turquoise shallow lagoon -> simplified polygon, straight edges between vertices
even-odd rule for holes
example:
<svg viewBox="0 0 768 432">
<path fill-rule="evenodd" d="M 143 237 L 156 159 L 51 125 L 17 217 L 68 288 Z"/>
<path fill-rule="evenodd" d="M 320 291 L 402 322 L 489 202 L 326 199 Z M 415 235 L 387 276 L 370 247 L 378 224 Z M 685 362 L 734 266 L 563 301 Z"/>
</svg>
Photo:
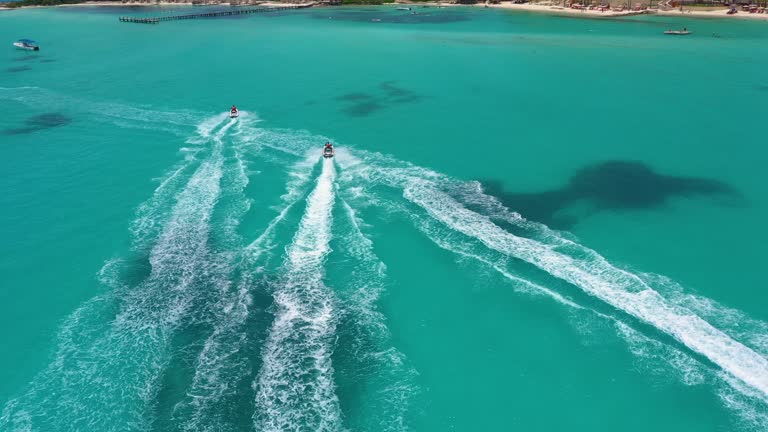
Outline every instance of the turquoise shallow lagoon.
<svg viewBox="0 0 768 432">
<path fill-rule="evenodd" d="M 764 270 L 768 205 L 764 117 L 768 109 L 768 22 L 648 17 L 594 20 L 471 8 L 416 8 L 416 15 L 386 7 L 312 9 L 223 19 L 165 22 L 154 26 L 119 23 L 117 17 L 187 13 L 200 8 L 76 8 L 0 11 L 0 87 L 0 366 L 0 431 L 70 431 L 243 431 L 492 431 L 755 431 L 768 429 L 768 283 Z M 13 50 L 10 41 L 32 37 L 43 47 L 37 54 Z M 336 158 L 322 160 L 319 151 L 327 139 L 337 144 Z M 664 37 L 663 30 L 682 27 L 695 31 L 687 38 Z M 236 120 L 225 113 L 233 103 L 243 111 Z"/>
</svg>

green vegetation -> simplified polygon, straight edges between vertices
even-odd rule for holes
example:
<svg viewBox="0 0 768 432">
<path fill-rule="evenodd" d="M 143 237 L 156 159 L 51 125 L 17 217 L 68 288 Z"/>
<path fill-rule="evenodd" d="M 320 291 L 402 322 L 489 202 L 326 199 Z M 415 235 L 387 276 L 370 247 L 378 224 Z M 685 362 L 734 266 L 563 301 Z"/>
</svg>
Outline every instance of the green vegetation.
<svg viewBox="0 0 768 432">
<path fill-rule="evenodd" d="M 10 8 L 15 8 L 27 6 L 54 6 L 64 4 L 71 4 L 82 3 L 84 0 L 22 0 L 18 1 L 3 3 L 4 6 Z"/>
<path fill-rule="evenodd" d="M 374 5 L 383 4 L 394 3 L 395 0 L 342 0 L 342 4 L 357 5 Z"/>
</svg>

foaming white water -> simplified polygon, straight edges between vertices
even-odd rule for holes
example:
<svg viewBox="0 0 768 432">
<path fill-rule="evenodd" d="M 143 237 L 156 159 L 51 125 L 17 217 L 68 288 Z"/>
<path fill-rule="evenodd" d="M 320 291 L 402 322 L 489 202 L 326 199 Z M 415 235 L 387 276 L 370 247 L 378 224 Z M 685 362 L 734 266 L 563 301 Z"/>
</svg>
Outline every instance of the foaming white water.
<svg viewBox="0 0 768 432">
<path fill-rule="evenodd" d="M 158 278 L 165 282 L 172 279 L 176 291 L 185 290 L 192 281 L 196 272 L 196 267 L 207 252 L 207 242 L 212 212 L 221 192 L 221 183 L 223 160 L 222 149 L 223 145 L 222 138 L 235 122 L 231 120 L 221 128 L 214 138 L 214 143 L 210 158 L 202 163 L 190 179 L 184 190 L 179 193 L 170 219 L 166 222 L 157 242 L 150 252 L 149 261 L 152 267 L 149 279 Z M 172 310 L 182 315 L 186 307 L 185 302 L 174 303 Z M 181 317 L 164 314 L 159 319 L 163 321 L 174 322 Z M 154 308 L 148 303 L 146 308 L 137 308 L 142 314 Z M 145 296 L 137 302 L 153 301 Z M 167 293 L 157 292 L 165 298 Z M 117 316 L 117 321 L 121 320 L 122 314 Z"/>
<path fill-rule="evenodd" d="M 753 319 L 743 312 L 723 305 L 711 299 L 685 292 L 682 286 L 666 277 L 654 274 L 644 273 L 637 275 L 650 285 L 656 286 L 663 290 L 662 294 L 675 304 L 688 309 L 722 329 L 739 340 L 743 341 L 763 356 L 768 356 L 768 323 Z"/>
<path fill-rule="evenodd" d="M 305 192 L 305 188 L 309 182 L 312 168 L 317 162 L 317 156 L 315 152 L 309 152 L 304 159 L 294 164 L 292 169 L 289 172 L 289 181 L 286 188 L 286 193 L 281 196 L 283 203 L 282 207 L 277 209 L 278 215 L 271 221 L 261 235 L 249 244 L 246 248 L 246 255 L 247 259 L 256 262 L 263 253 L 271 250 L 270 241 L 272 240 L 276 226 L 283 220 Z"/>
<path fill-rule="evenodd" d="M 130 225 L 130 230 L 133 236 L 134 248 L 141 248 L 162 229 L 162 222 L 168 219 L 171 208 L 170 204 L 174 199 L 179 187 L 182 186 L 188 171 L 190 171 L 197 161 L 196 154 L 192 154 L 185 157 L 183 161 L 166 174 L 154 191 L 152 196 L 138 207 L 135 218 Z M 227 119 L 226 114 L 218 114 L 209 117 L 200 122 L 196 127 L 196 135 L 187 139 L 186 143 L 202 143 L 210 139 L 212 131 L 221 126 Z"/>
<path fill-rule="evenodd" d="M 631 352 L 642 359 L 651 359 L 653 363 L 645 362 L 637 364 L 641 368 L 662 376 L 677 376 L 684 385 L 699 385 L 707 381 L 709 377 L 704 366 L 688 353 L 682 351 L 676 347 L 666 345 L 656 340 L 649 338 L 617 318 L 582 306 L 570 299 L 551 289 L 515 275 L 508 271 L 505 262 L 493 260 L 476 251 L 470 246 L 454 239 L 448 239 L 438 228 L 434 227 L 434 221 L 422 220 L 418 222 L 419 229 L 437 245 L 460 256 L 474 260 L 494 269 L 505 278 L 513 283 L 520 291 L 538 295 L 545 295 L 566 306 L 612 323 L 618 333 L 627 344 Z"/>
<path fill-rule="evenodd" d="M 357 415 L 363 418 L 366 425 L 374 425 L 382 431 L 403 431 L 408 429 L 405 419 L 412 397 L 420 391 L 414 381 L 418 371 L 409 365 L 405 355 L 392 346 L 391 337 L 385 317 L 377 308 L 377 303 L 384 291 L 386 266 L 375 254 L 372 241 L 361 230 L 362 221 L 355 210 L 343 199 L 339 200 L 345 212 L 349 229 L 341 239 L 342 251 L 354 259 L 345 266 L 347 288 L 340 291 L 343 322 L 347 325 L 346 332 L 351 333 L 345 346 L 338 347 L 351 364 L 350 375 L 361 377 L 370 389 L 361 402 L 361 413 Z"/>
<path fill-rule="evenodd" d="M 721 372 L 717 377 L 727 386 L 721 386 L 719 396 L 726 406 L 738 413 L 742 420 L 746 425 L 754 427 L 754 430 L 768 430 L 768 401 L 768 397 L 725 372 Z"/>
<path fill-rule="evenodd" d="M 213 332 L 206 340 L 197 358 L 192 382 L 186 394 L 191 413 L 182 426 L 182 430 L 195 431 L 221 431 L 230 430 L 228 419 L 223 417 L 219 405 L 225 397 L 237 394 L 237 384 L 247 372 L 247 365 L 243 357 L 238 355 L 245 345 L 248 334 L 243 327 L 248 317 L 251 300 L 249 289 L 250 280 L 246 278 L 237 287 L 235 291 L 223 293 L 219 302 L 218 318 Z"/>
<path fill-rule="evenodd" d="M 223 181 L 224 189 L 222 199 L 224 203 L 222 207 L 223 221 L 215 223 L 219 228 L 215 233 L 233 248 L 240 246 L 232 243 L 240 240 L 236 230 L 243 216 L 247 213 L 253 201 L 245 196 L 245 190 L 250 182 L 248 164 L 243 156 L 244 150 L 240 145 L 233 145 L 232 154 L 228 159 L 228 164 Z M 231 134 L 234 142 L 238 142 L 237 137 L 243 133 L 243 115 L 247 118 L 252 117 L 249 113 L 241 112 L 241 118 L 236 123 L 235 131 Z"/>
<path fill-rule="evenodd" d="M 309 182 L 311 174 L 311 169 L 317 162 L 317 151 L 310 151 L 305 154 L 303 159 L 294 164 L 294 168 L 289 173 L 289 180 L 286 192 L 281 198 L 284 202 L 293 202 L 297 196 L 303 192 L 303 187 Z"/>
<path fill-rule="evenodd" d="M 703 384 L 711 376 L 699 361 L 687 353 L 644 335 L 630 326 L 618 320 L 614 320 L 614 325 L 628 345 L 630 351 L 640 359 L 650 359 L 654 362 L 645 362 L 637 364 L 642 370 L 657 374 L 661 376 L 673 374 L 678 376 L 684 385 L 696 385 Z"/>
<path fill-rule="evenodd" d="M 283 265 L 283 279 L 274 287 L 275 317 L 262 353 L 262 367 L 254 384 L 256 391 L 256 412 L 253 420 L 258 431 L 334 431 L 340 429 L 340 412 L 333 379 L 333 370 L 331 362 L 332 340 L 335 325 L 333 295 L 323 283 L 325 257 L 330 252 L 329 243 L 331 236 L 331 213 L 335 198 L 334 188 L 335 170 L 332 159 L 325 159 L 314 189 L 308 197 L 306 209 L 292 243 L 287 249 L 287 256 Z"/>
<path fill-rule="evenodd" d="M 473 251 L 471 247 L 460 242 L 448 240 L 446 237 L 440 235 L 429 221 L 422 220 L 417 225 L 420 230 L 437 245 L 441 248 L 447 250 L 463 257 L 475 260 L 492 268 L 514 284 L 523 291 L 541 295 L 545 295 L 562 304 L 577 309 L 583 309 L 583 307 L 557 292 L 546 287 L 515 275 L 508 271 L 503 262 L 496 262 Z"/>
<path fill-rule="evenodd" d="M 206 340 L 196 362 L 194 375 L 187 396 L 191 412 L 183 425 L 183 430 L 194 431 L 226 431 L 233 427 L 226 417 L 222 416 L 221 404 L 226 402 L 226 398 L 238 396 L 238 384 L 245 376 L 248 371 L 244 357 L 240 355 L 251 333 L 245 326 L 250 313 L 251 293 L 255 278 L 259 270 L 260 258 L 274 248 L 273 242 L 275 228 L 285 217 L 288 211 L 298 202 L 304 187 L 309 180 L 313 164 L 317 162 L 316 153 L 310 165 L 306 160 L 295 164 L 290 171 L 292 180 L 288 186 L 283 207 L 257 238 L 245 248 L 240 265 L 242 272 L 241 279 L 235 290 L 222 292 L 218 304 L 218 316 L 213 332 Z"/>
<path fill-rule="evenodd" d="M 220 114 L 213 115 L 207 118 L 196 126 L 197 133 L 199 137 L 204 138 L 209 138 L 212 132 L 225 121 L 229 116 L 225 113 L 218 113 Z"/>
<path fill-rule="evenodd" d="M 305 131 L 300 131 L 284 129 L 267 129 L 254 127 L 254 122 L 247 119 L 244 123 L 245 127 L 242 139 L 244 143 L 251 143 L 260 148 L 264 148 L 272 150 L 265 155 L 271 155 L 274 153 L 279 153 L 293 157 L 302 157 L 309 151 L 314 150 L 316 155 L 320 153 L 322 144 L 328 140 L 326 137 L 315 135 Z"/>
<path fill-rule="evenodd" d="M 159 387 L 159 381 L 170 357 L 170 340 L 174 332 L 187 317 L 188 307 L 195 294 L 193 287 L 195 280 L 207 271 L 209 251 L 207 246 L 211 215 L 221 191 L 223 137 L 234 122 L 229 122 L 216 133 L 210 157 L 199 166 L 177 197 L 170 215 L 149 255 L 151 270 L 148 276 L 135 287 L 127 287 L 121 297 L 97 298 L 89 302 L 69 317 L 59 332 L 55 357 L 46 369 L 37 376 L 25 394 L 7 404 L 0 419 L 0 429 L 8 427 L 50 431 L 93 430 L 113 431 L 150 429 L 152 420 L 151 410 Z M 113 284 L 112 263 L 108 263 L 100 276 Z M 115 317 L 106 327 L 103 322 L 111 317 Z"/>
<path fill-rule="evenodd" d="M 472 245 L 444 232 L 448 228 L 435 225 L 441 223 L 433 219 L 429 219 L 416 214 L 411 214 L 420 230 L 437 245 L 462 257 L 471 259 L 494 269 L 505 278 L 513 283 L 516 289 L 528 293 L 547 296 L 564 305 L 612 323 L 618 333 L 628 345 L 631 352 L 642 359 L 652 359 L 654 363 L 645 362 L 638 365 L 642 368 L 663 376 L 676 375 L 685 385 L 696 385 L 704 383 L 710 377 L 703 365 L 688 353 L 648 337 L 617 318 L 582 306 L 554 290 L 515 275 L 507 269 L 506 259 L 496 260 L 490 257 L 490 253 L 479 251 Z"/>
<path fill-rule="evenodd" d="M 244 189 L 249 185 L 248 168 L 240 152 L 236 150 L 233 158 L 233 167 L 227 171 L 232 175 L 227 179 L 228 187 L 231 191 L 227 194 L 232 196 L 232 202 L 228 205 L 231 207 L 225 216 L 224 226 L 222 231 L 228 237 L 232 238 L 237 237 L 236 232 L 236 228 L 239 224 L 242 217 L 250 208 L 252 201 L 244 197 Z"/>
<path fill-rule="evenodd" d="M 603 259 L 593 256 L 588 260 L 579 259 L 559 251 L 557 247 L 513 235 L 494 224 L 488 217 L 469 210 L 457 201 L 424 180 L 414 178 L 404 190 L 404 197 L 420 206 L 433 217 L 452 229 L 479 240 L 490 248 L 530 263 L 580 288 L 616 308 L 626 312 L 668 334 L 694 351 L 706 357 L 726 371 L 764 394 L 768 395 L 768 360 L 689 311 L 673 305 L 636 276 L 612 266 Z"/>
<path fill-rule="evenodd" d="M 352 184 L 383 185 L 404 190 L 404 198 L 423 209 L 429 217 L 453 231 L 478 241 L 491 250 L 528 262 L 556 277 L 580 288 L 585 292 L 671 336 L 692 351 L 704 356 L 717 365 L 731 380 L 719 380 L 727 386 L 715 385 L 721 395 L 738 394 L 739 398 L 722 398 L 733 408 L 748 407 L 750 403 L 764 411 L 768 405 L 768 362 L 765 357 L 766 326 L 753 320 L 743 321 L 744 316 L 698 297 L 694 298 L 665 290 L 658 291 L 645 278 L 614 266 L 596 252 L 540 224 L 528 221 L 503 206 L 494 198 L 484 194 L 479 184 L 463 184 L 438 173 L 376 153 L 356 152 L 357 156 L 347 163 L 340 154 L 339 163 L 346 168 L 340 181 Z M 673 365 L 696 363 L 690 353 L 668 346 L 675 354 L 664 359 Z M 531 239 L 513 235 L 495 224 L 493 220 L 501 220 L 533 234 Z M 621 328 L 622 322 L 595 311 L 598 315 L 615 321 L 620 334 L 626 337 L 634 353 L 638 345 Z M 684 383 L 695 383 L 697 372 L 692 368 L 682 374 Z M 460 195 L 462 201 L 480 209 L 482 214 L 469 209 L 443 190 Z M 503 268 L 475 253 L 472 257 L 502 272 Z M 730 322 L 738 315 L 741 323 L 749 322 L 748 330 L 739 331 L 739 326 Z M 763 424 L 759 416 L 748 414 L 758 424 Z M 754 409 L 737 412 L 743 417 Z M 440 245 L 455 249 L 453 243 Z M 737 387 L 732 382 L 741 382 Z M 457 250 L 461 254 L 468 250 Z"/>
<path fill-rule="evenodd" d="M 493 260 L 488 254 L 446 232 L 436 224 L 443 224 L 439 220 L 426 218 L 418 214 L 410 213 L 402 205 L 399 210 L 410 215 L 419 229 L 437 245 L 460 256 L 473 259 L 494 269 L 524 291 L 539 294 L 544 294 L 565 305 L 611 323 L 638 360 L 636 366 L 642 371 L 662 377 L 676 376 L 683 384 L 691 386 L 706 384 L 711 384 L 725 405 L 734 411 L 746 429 L 763 430 L 768 427 L 768 397 L 760 391 L 748 385 L 725 370 L 713 371 L 688 351 L 677 346 L 669 345 L 647 336 L 616 317 L 582 306 L 553 290 L 514 275 L 507 270 L 505 259 Z M 643 274 L 643 278 L 658 282 L 653 284 L 665 288 L 666 299 L 681 310 L 690 310 L 726 329 L 728 333 L 750 342 L 761 355 L 765 346 L 765 324 L 751 319 L 740 312 L 722 306 L 711 300 L 683 293 L 681 287 L 668 279 L 657 275 Z M 547 229 L 525 220 L 500 206 L 492 197 L 488 197 L 489 202 L 481 203 L 474 197 L 474 203 L 499 218 L 531 228 Z M 565 238 L 554 238 L 560 242 L 568 243 L 573 241 Z"/>
</svg>

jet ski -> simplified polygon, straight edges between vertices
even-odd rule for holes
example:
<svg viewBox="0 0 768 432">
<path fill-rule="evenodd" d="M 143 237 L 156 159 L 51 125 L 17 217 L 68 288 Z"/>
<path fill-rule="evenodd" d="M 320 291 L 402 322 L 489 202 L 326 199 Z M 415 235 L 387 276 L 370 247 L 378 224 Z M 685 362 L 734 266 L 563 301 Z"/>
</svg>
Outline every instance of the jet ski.
<svg viewBox="0 0 768 432">
<path fill-rule="evenodd" d="M 39 50 L 39 46 L 34 41 L 27 39 L 21 39 L 13 43 L 14 46 L 20 49 L 30 50 L 34 51 L 38 51 Z"/>
<path fill-rule="evenodd" d="M 323 157 L 326 158 L 331 158 L 334 156 L 334 152 L 333 145 L 330 143 L 326 143 L 326 144 L 323 150 Z"/>
<path fill-rule="evenodd" d="M 235 118 L 239 117 L 239 113 L 238 109 L 234 106 L 233 106 L 230 111 L 230 113 L 229 117 L 231 118 Z"/>
</svg>

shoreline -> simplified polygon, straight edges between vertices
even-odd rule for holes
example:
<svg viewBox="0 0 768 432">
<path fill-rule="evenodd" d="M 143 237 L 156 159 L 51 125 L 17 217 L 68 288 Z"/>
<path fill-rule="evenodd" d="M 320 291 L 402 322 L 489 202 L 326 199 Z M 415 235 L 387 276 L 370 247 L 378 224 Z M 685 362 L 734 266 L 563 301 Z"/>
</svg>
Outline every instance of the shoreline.
<svg viewBox="0 0 768 432">
<path fill-rule="evenodd" d="M 305 3 L 292 3 L 273 1 L 259 1 L 253 4 L 234 4 L 227 2 L 222 2 L 218 4 L 208 4 L 196 5 L 189 1 L 171 2 L 167 1 L 153 2 L 149 2 L 131 1 L 127 2 L 117 1 L 86 1 L 81 3 L 77 3 L 53 5 L 36 5 L 11 8 L 0 6 L 0 11 L 5 10 L 15 10 L 45 8 L 66 8 L 89 7 L 175 7 L 179 6 L 186 7 L 196 6 L 203 7 L 218 6 L 241 7 L 257 6 L 264 7 L 301 6 L 315 5 L 315 2 Z"/>
<path fill-rule="evenodd" d="M 640 15 L 654 15 L 668 17 L 716 18 L 747 19 L 768 21 L 768 13 L 750 13 L 742 11 L 732 15 L 727 14 L 728 8 L 709 10 L 698 10 L 691 8 L 682 10 L 676 9 L 665 10 L 655 9 L 631 10 L 617 10 L 610 8 L 604 10 L 580 8 L 576 9 L 552 4 L 551 2 L 516 4 L 509 2 L 494 4 L 487 3 L 463 4 L 436 2 L 401 1 L 393 3 L 374 5 L 341 5 L 350 7 L 363 6 L 394 6 L 399 5 L 441 7 L 469 7 L 531 12 L 562 16 L 598 18 L 602 17 L 609 18 Z M 5 7 L 0 5 L 0 11 L 34 8 L 82 7 L 157 7 L 197 6 L 189 1 L 171 2 L 167 1 L 153 2 L 128 1 L 86 1 L 81 3 L 54 5 L 45 5 L 25 6 L 14 8 Z M 272 1 L 266 1 L 251 5 L 245 4 L 233 4 L 229 2 L 222 2 L 216 5 L 198 5 L 201 6 L 219 6 L 246 7 L 250 6 L 277 7 L 295 3 L 287 3 Z M 322 3 L 316 6 L 325 7 Z"/>
<path fill-rule="evenodd" d="M 705 10 L 685 9 L 681 12 L 679 9 L 665 10 L 652 9 L 634 10 L 626 10 L 618 11 L 611 9 L 603 11 L 596 9 L 576 9 L 549 4 L 539 3 L 535 3 L 515 4 L 511 3 L 489 4 L 477 4 L 467 6 L 476 7 L 544 13 L 555 15 L 574 16 L 580 16 L 592 18 L 606 17 L 607 18 L 640 15 L 675 16 L 682 17 L 705 18 L 722 18 L 768 20 L 768 13 L 757 14 L 740 11 L 732 15 L 727 14 L 729 9 L 725 8 L 712 10 Z"/>
<path fill-rule="evenodd" d="M 595 9 L 575 9 L 557 5 L 529 3 L 522 4 L 504 3 L 499 4 L 481 4 L 471 5 L 474 7 L 478 7 L 532 12 L 543 13 L 554 15 L 593 17 L 614 17 L 653 14 L 653 12 L 648 10 L 635 11 L 627 10 L 617 11 L 609 8 L 603 11 Z"/>
</svg>

